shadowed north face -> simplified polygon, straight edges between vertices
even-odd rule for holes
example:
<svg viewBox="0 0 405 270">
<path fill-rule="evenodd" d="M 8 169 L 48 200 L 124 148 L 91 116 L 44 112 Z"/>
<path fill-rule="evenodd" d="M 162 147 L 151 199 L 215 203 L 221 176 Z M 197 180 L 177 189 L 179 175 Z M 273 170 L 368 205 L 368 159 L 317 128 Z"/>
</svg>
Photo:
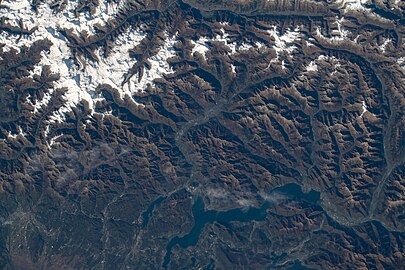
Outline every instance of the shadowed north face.
<svg viewBox="0 0 405 270">
<path fill-rule="evenodd" d="M 405 173 L 405 98 L 404 4 L 399 0 L 283 1 L 276 0 L 216 1 L 181 0 L 2 0 L 0 8 L 0 269 L 400 269 L 404 263 Z"/>
</svg>

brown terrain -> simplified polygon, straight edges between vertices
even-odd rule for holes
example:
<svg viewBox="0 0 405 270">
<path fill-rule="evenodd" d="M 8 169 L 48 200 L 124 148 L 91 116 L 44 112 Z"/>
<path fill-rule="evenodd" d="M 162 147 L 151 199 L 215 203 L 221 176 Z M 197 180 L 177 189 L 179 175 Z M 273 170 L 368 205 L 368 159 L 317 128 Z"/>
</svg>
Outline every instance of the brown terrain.
<svg viewBox="0 0 405 270">
<path fill-rule="evenodd" d="M 166 61 L 173 71 L 154 80 L 145 90 L 122 96 L 119 88 L 100 82 L 96 92 L 101 97 L 92 109 L 86 100 L 65 113 L 65 121 L 53 122 L 51 116 L 66 103 L 66 88 L 55 86 L 61 75 L 44 66 L 41 74 L 31 74 L 53 43 L 47 39 L 39 40 L 19 51 L 0 48 L 0 203 L 0 269 L 402 269 L 405 264 L 405 94 L 404 44 L 405 24 L 403 3 L 392 1 L 368 1 L 364 10 L 343 10 L 342 4 L 331 1 L 259 1 L 135 0 L 124 3 L 118 13 L 92 33 L 77 33 L 70 29 L 57 29 L 67 40 L 71 54 L 77 65 L 98 61 L 98 50 L 107 58 L 121 35 L 131 27 L 142 27 L 146 37 L 129 51 L 135 61 L 122 79 L 123 86 L 131 80 L 139 83 L 152 67 L 152 61 L 168 37 L 175 38 L 174 55 Z M 0 22 L 0 31 L 17 36 L 30 36 L 37 30 L 11 24 L 4 17 Z M 94 14 L 103 0 L 79 0 L 76 5 L 76 14 Z M 34 10 L 42 5 L 51 5 L 55 13 L 64 11 L 66 1 L 40 1 L 31 1 Z M 43 99 L 52 90 L 50 101 L 34 112 L 35 101 Z M 194 49 L 205 39 L 205 52 Z"/>
</svg>

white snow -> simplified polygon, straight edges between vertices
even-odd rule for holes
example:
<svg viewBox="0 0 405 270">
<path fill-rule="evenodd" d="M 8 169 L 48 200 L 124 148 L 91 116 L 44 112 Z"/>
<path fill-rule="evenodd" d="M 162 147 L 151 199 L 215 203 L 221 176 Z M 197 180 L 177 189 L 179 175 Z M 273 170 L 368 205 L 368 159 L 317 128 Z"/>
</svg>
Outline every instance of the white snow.
<svg viewBox="0 0 405 270">
<path fill-rule="evenodd" d="M 362 112 L 360 116 L 361 117 L 363 117 L 364 113 L 368 111 L 367 109 L 366 102 L 364 101 L 362 101 Z"/>
<path fill-rule="evenodd" d="M 273 29 L 268 31 L 276 40 L 276 45 L 281 48 L 285 48 L 286 44 L 288 44 L 293 42 L 296 40 L 298 40 L 301 35 L 301 34 L 298 27 L 292 30 L 291 29 L 287 29 L 286 33 L 282 34 L 284 35 L 279 36 L 279 33 L 277 29 L 277 26 L 273 26 Z"/>
<path fill-rule="evenodd" d="M 19 134 L 14 134 L 10 132 L 9 132 L 7 137 L 12 139 L 16 139 L 18 135 Z"/>
<path fill-rule="evenodd" d="M 208 44 L 207 46 L 207 41 L 208 43 L 209 39 L 205 37 L 201 37 L 199 40 L 195 41 L 192 40 L 191 42 L 194 46 L 192 50 L 192 54 L 196 53 L 194 52 L 198 52 L 200 53 L 205 57 L 206 52 L 210 50 Z"/>
<path fill-rule="evenodd" d="M 384 53 L 386 52 L 386 48 L 387 46 L 392 40 L 388 38 L 389 39 L 385 39 L 383 43 L 383 45 L 382 43 L 380 47 L 379 47 L 382 52 Z"/>
<path fill-rule="evenodd" d="M 10 138 L 15 139 L 19 136 L 23 137 L 27 135 L 20 126 L 17 126 L 17 131 L 18 133 L 16 134 L 9 131 L 8 134 L 8 136 L 6 137 Z"/>
<path fill-rule="evenodd" d="M 207 37 L 201 37 L 196 41 L 192 41 L 193 46 L 192 53 L 199 52 L 206 57 L 206 52 L 210 50 L 210 49 L 207 43 L 210 42 L 222 42 L 229 47 L 230 51 L 229 55 L 235 54 L 241 51 L 248 50 L 252 48 L 259 49 L 267 46 L 260 42 L 255 42 L 255 47 L 247 43 L 238 44 L 238 43 L 229 41 L 229 35 L 222 27 L 221 30 L 222 34 L 216 35 L 212 40 Z M 271 60 L 270 64 L 275 62 L 279 62 L 279 57 L 282 52 L 289 54 L 289 58 L 292 58 L 291 54 L 298 48 L 291 43 L 299 39 L 302 35 L 299 31 L 298 27 L 294 29 L 289 29 L 281 36 L 276 26 L 273 26 L 273 29 L 267 31 L 275 39 L 275 43 L 273 47 L 276 51 L 277 57 Z M 281 62 L 283 69 L 286 69 L 284 62 Z"/>
<path fill-rule="evenodd" d="M 405 72 L 405 57 L 401 57 L 397 59 L 397 63 L 404 72 Z"/>
<path fill-rule="evenodd" d="M 316 59 L 310 62 L 305 68 L 306 71 L 309 72 L 317 72 L 319 71 L 318 67 L 320 63 L 324 62 L 328 62 L 329 63 L 333 66 L 334 70 L 334 71 L 331 72 L 331 75 L 336 74 L 334 73 L 338 72 L 338 68 L 342 65 L 339 62 L 339 61 L 340 60 L 333 56 L 319 55 Z"/>
<path fill-rule="evenodd" d="M 338 28 L 337 32 L 338 36 L 333 38 L 340 40 L 343 40 L 348 38 L 348 35 L 350 32 L 344 29 L 343 26 L 342 26 L 345 20 L 344 17 L 340 18 L 336 17 L 336 23 Z"/>
<path fill-rule="evenodd" d="M 59 143 L 60 142 L 56 142 L 56 140 L 64 135 L 65 134 L 62 134 L 58 135 L 54 137 L 52 137 L 49 141 L 48 148 L 50 148 L 54 145 Z"/>
<path fill-rule="evenodd" d="M 367 9 L 362 5 L 365 4 L 366 4 L 368 0 L 340 0 L 342 1 L 338 1 L 344 9 L 346 11 L 354 10 L 355 11 L 364 11 Z"/>
<path fill-rule="evenodd" d="M 306 42 L 306 46 L 311 47 L 311 46 L 315 46 L 312 42 L 306 41 L 304 42 Z"/>
<path fill-rule="evenodd" d="M 42 107 L 42 106 L 46 106 L 49 102 L 50 101 L 52 96 L 51 95 L 50 93 L 47 93 L 43 96 L 45 97 L 41 100 L 36 100 L 35 104 L 34 105 L 34 113 L 37 113 L 39 109 L 43 108 Z"/>
<path fill-rule="evenodd" d="M 216 35 L 214 39 L 210 40 L 213 41 L 222 42 L 229 47 L 231 51 L 230 55 L 232 55 L 238 52 L 240 48 L 239 47 L 235 42 L 229 42 L 229 38 L 228 40 L 229 34 L 227 34 L 223 28 L 221 29 L 222 35 Z"/>
<path fill-rule="evenodd" d="M 365 4 L 373 2 L 370 0 L 334 0 L 334 2 L 339 8 L 339 9 L 345 13 L 352 12 L 360 12 L 364 14 L 365 16 L 380 20 L 381 21 L 389 21 L 389 19 L 384 18 L 377 14 L 371 11 L 373 10 L 365 7 Z"/>
<path fill-rule="evenodd" d="M 233 73 L 236 73 L 236 66 L 235 66 L 231 64 L 231 69 Z"/>
<path fill-rule="evenodd" d="M 205 53 L 209 50 L 209 45 L 208 47 L 207 42 L 216 42 L 222 42 L 231 50 L 230 55 L 232 55 L 251 48 L 255 48 L 251 45 L 246 43 L 239 44 L 235 42 L 230 42 L 229 39 L 229 35 L 222 27 L 221 30 L 222 34 L 220 34 L 216 35 L 213 39 L 209 39 L 208 37 L 201 37 L 196 41 L 191 41 L 194 46 L 192 53 L 193 53 L 197 51 L 204 55 L 205 57 Z M 258 42 L 256 44 L 259 48 L 263 45 Z"/>
<path fill-rule="evenodd" d="M 318 36 L 325 40 L 329 41 L 330 42 L 341 42 L 345 41 L 346 42 L 348 41 L 353 42 L 349 39 L 345 38 L 347 34 L 345 33 L 344 35 L 343 33 L 338 31 L 339 36 L 333 36 L 330 38 L 324 36 L 321 31 L 321 27 L 317 27 L 316 34 Z M 336 35 L 336 30 L 335 33 Z M 333 31 L 332 34 L 334 33 Z"/>
<path fill-rule="evenodd" d="M 273 48 L 276 50 L 277 55 L 278 55 L 282 52 L 292 53 L 297 47 L 289 44 L 291 44 L 297 40 L 301 37 L 301 35 L 299 31 L 299 27 L 293 30 L 289 29 L 282 35 L 279 34 L 281 33 L 277 30 L 277 26 L 273 26 L 273 30 L 268 30 L 268 32 L 275 40 L 275 44 Z"/>
<path fill-rule="evenodd" d="M 335 23 L 337 27 L 337 29 L 333 29 L 331 32 L 331 38 L 326 37 L 322 34 L 321 29 L 322 28 L 318 26 L 316 30 L 316 35 L 330 42 L 337 42 L 348 41 L 356 43 L 357 39 L 353 41 L 347 36 L 351 33 L 349 31 L 344 29 L 343 24 L 345 22 L 345 18 L 343 17 L 339 18 L 337 15 Z"/>
<path fill-rule="evenodd" d="M 280 35 L 280 33 L 277 28 L 274 24 L 273 29 L 267 31 L 275 40 L 275 44 L 272 48 L 276 51 L 276 58 L 271 60 L 268 67 L 273 63 L 278 62 L 279 62 L 279 58 L 282 53 L 287 53 L 289 58 L 292 58 L 292 54 L 297 48 L 296 46 L 292 45 L 291 45 L 294 41 L 299 40 L 302 35 L 299 31 L 298 27 L 292 30 L 293 29 L 287 29 L 287 31 L 282 35 Z M 284 61 L 282 61 L 282 68 L 285 69 Z"/>
<path fill-rule="evenodd" d="M 167 42 L 163 45 L 158 54 L 149 59 L 152 66 L 150 70 L 146 70 L 140 84 L 136 75 L 123 86 L 124 75 L 137 61 L 129 57 L 129 50 L 138 44 L 146 36 L 142 31 L 130 28 L 116 39 L 115 43 L 107 59 L 97 50 L 98 62 L 85 61 L 78 69 L 75 63 L 66 39 L 57 29 L 72 29 L 75 34 L 86 30 L 90 34 L 94 33 L 93 26 L 97 24 L 104 25 L 122 6 L 123 0 L 118 4 L 101 2 L 94 15 L 83 13 L 76 17 L 73 11 L 78 1 L 69 1 L 66 9 L 59 13 L 54 13 L 47 4 L 40 4 L 36 13 L 31 9 L 30 0 L 3 0 L 0 15 L 9 19 L 5 22 L 17 25 L 22 19 L 23 25 L 28 29 L 39 27 L 32 35 L 24 35 L 20 37 L 3 32 L 0 33 L 0 42 L 6 45 L 2 48 L 6 51 L 14 47 L 18 52 L 23 45 L 29 46 L 35 41 L 47 38 L 52 42 L 50 53 L 42 52 L 42 58 L 40 63 L 31 74 L 40 74 L 44 65 L 49 65 L 52 72 L 59 73 L 61 78 L 55 83 L 55 88 L 66 87 L 68 90 L 64 96 L 66 102 L 62 108 L 51 116 L 52 121 L 62 122 L 65 118 L 64 114 L 69 111 L 82 100 L 86 100 L 89 104 L 90 109 L 93 110 L 95 103 L 101 98 L 95 94 L 95 90 L 98 85 L 106 83 L 119 90 L 122 98 L 136 91 L 143 91 L 150 82 L 166 73 L 173 72 L 166 60 L 175 55 L 173 46 L 176 40 L 167 38 Z M 42 100 L 37 100 L 34 105 L 34 114 L 42 107 L 48 103 L 54 90 L 50 90 L 50 93 L 45 95 Z"/>
<path fill-rule="evenodd" d="M 79 79 L 79 88 L 87 88 L 92 91 L 100 84 L 108 84 L 118 89 L 121 89 L 120 93 L 122 98 L 125 94 L 130 95 L 131 93 L 128 83 L 122 86 L 124 75 L 136 62 L 136 60 L 129 57 L 129 50 L 133 48 L 135 44 L 139 44 L 146 34 L 141 31 L 130 28 L 115 41 L 116 46 L 114 46 L 108 57 L 104 58 L 101 51 L 96 51 L 100 62 L 94 63 L 89 63 L 80 74 Z"/>
<path fill-rule="evenodd" d="M 315 62 L 316 61 L 311 61 L 306 68 L 306 71 L 318 71 L 318 68 Z"/>
<path fill-rule="evenodd" d="M 281 63 L 282 70 L 288 69 L 287 68 L 285 65 L 285 60 L 282 60 Z"/>
<path fill-rule="evenodd" d="M 130 82 L 128 90 L 132 92 L 137 91 L 141 91 L 145 89 L 149 85 L 147 84 L 152 84 L 153 80 L 159 78 L 163 77 L 164 74 L 172 73 L 173 71 L 168 63 L 168 59 L 175 56 L 175 52 L 174 45 L 177 41 L 175 37 L 171 38 L 166 34 L 166 41 L 164 45 L 160 49 L 158 53 L 150 58 L 149 61 L 151 63 L 151 67 L 149 70 L 145 68 L 144 73 L 140 82 L 138 84 L 138 76 L 134 76 L 134 79 Z"/>
<path fill-rule="evenodd" d="M 334 56 L 331 56 L 321 55 L 315 60 L 316 62 L 320 61 L 324 61 L 329 62 L 332 66 L 333 64 L 334 70 L 330 75 L 333 76 L 334 74 L 338 72 L 338 68 L 342 67 L 341 66 L 340 60 Z"/>
<path fill-rule="evenodd" d="M 65 107 L 65 110 L 61 110 L 54 112 L 49 118 L 51 121 L 52 122 L 62 123 L 66 121 L 65 114 L 64 116 L 64 112 L 66 109 Z M 46 135 L 48 134 L 46 133 L 45 133 Z"/>
<path fill-rule="evenodd" d="M 54 26 L 59 26 L 68 29 L 72 29 L 74 33 L 78 34 L 83 31 L 87 31 L 89 34 L 93 34 L 94 30 L 93 26 L 97 24 L 101 25 L 105 25 L 108 20 L 116 14 L 123 5 L 124 0 L 117 4 L 113 2 L 109 3 L 101 1 L 100 5 L 98 6 L 94 15 L 87 13 L 79 13 L 77 18 L 74 11 L 78 1 L 67 0 L 67 5 L 63 11 L 56 13 L 50 9 L 47 3 L 40 4 L 38 7 L 38 12 L 37 14 L 32 10 L 30 5 L 32 1 L 28 0 L 3 0 L 2 5 L 7 7 L 0 10 L 0 14 L 8 18 L 7 22 L 17 26 L 22 18 L 23 24 L 29 29 L 35 26 L 46 26 L 55 30 Z"/>
</svg>

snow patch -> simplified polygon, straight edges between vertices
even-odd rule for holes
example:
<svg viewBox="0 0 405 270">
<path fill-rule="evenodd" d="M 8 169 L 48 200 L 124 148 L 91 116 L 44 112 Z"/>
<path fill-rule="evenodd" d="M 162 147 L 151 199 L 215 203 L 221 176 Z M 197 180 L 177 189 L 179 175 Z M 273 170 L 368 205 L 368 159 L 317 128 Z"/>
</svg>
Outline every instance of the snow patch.
<svg viewBox="0 0 405 270">
<path fill-rule="evenodd" d="M 268 32 L 275 40 L 274 46 L 272 47 L 276 52 L 276 58 L 275 58 L 271 60 L 268 67 L 273 63 L 278 62 L 279 62 L 281 53 L 287 53 L 289 58 L 291 58 L 292 53 L 297 49 L 297 47 L 291 44 L 295 41 L 300 39 L 302 35 L 299 31 L 298 27 L 292 30 L 293 29 L 287 29 L 287 31 L 282 35 L 279 34 L 281 33 L 277 30 L 277 26 L 273 26 L 273 29 L 269 30 L 268 31 Z M 282 60 L 282 68 L 285 69 L 284 63 Z"/>
<path fill-rule="evenodd" d="M 391 21 L 388 19 L 384 18 L 377 14 L 371 11 L 373 10 L 364 6 L 368 3 L 372 3 L 372 1 L 370 0 L 336 0 L 333 2 L 338 5 L 339 9 L 343 11 L 344 13 L 353 12 L 360 12 L 367 16 L 377 19 L 381 21 Z"/>
<path fill-rule="evenodd" d="M 397 59 L 397 63 L 404 72 L 405 72 L 405 57 L 401 57 Z"/>
<path fill-rule="evenodd" d="M 233 73 L 236 73 L 236 66 L 235 66 L 231 64 L 231 69 Z"/>
<path fill-rule="evenodd" d="M 37 113 L 39 110 L 40 109 L 44 106 L 45 106 L 50 102 L 52 95 L 51 96 L 52 91 L 51 89 L 51 93 L 45 93 L 44 98 L 43 96 L 42 100 L 36 100 L 35 104 L 33 104 L 34 106 L 34 113 Z"/>
<path fill-rule="evenodd" d="M 194 52 L 198 52 L 201 53 L 205 58 L 206 52 L 207 52 L 210 50 L 208 45 L 207 44 L 208 40 L 209 42 L 208 38 L 204 37 L 203 37 L 196 41 L 194 41 L 192 40 L 191 42 L 194 46 L 192 50 L 192 54 L 196 53 Z"/>
<path fill-rule="evenodd" d="M 282 70 L 288 69 L 287 68 L 285 64 L 285 60 L 282 60 L 281 62 L 281 66 Z"/>
<path fill-rule="evenodd" d="M 192 49 L 192 53 L 196 52 L 197 51 L 201 53 L 205 56 L 206 52 L 209 51 L 209 47 L 207 43 L 215 41 L 224 43 L 231 50 L 230 55 L 232 55 L 241 52 L 239 51 L 249 50 L 250 48 L 254 48 L 253 46 L 247 43 L 238 44 L 237 42 L 230 42 L 229 39 L 229 35 L 223 28 L 220 29 L 222 33 L 217 35 L 212 39 L 207 38 L 209 37 L 201 37 L 196 41 L 192 41 L 194 48 Z M 256 46 L 260 48 L 264 45 L 263 44 L 259 44 L 257 41 Z"/>
<path fill-rule="evenodd" d="M 337 71 L 338 73 L 338 69 L 341 65 L 339 62 L 339 61 L 340 60 L 333 56 L 319 55 L 316 59 L 312 61 L 305 67 L 305 71 L 310 72 L 316 72 L 320 71 L 318 68 L 319 64 L 323 62 L 327 62 L 330 63 L 334 70 L 330 73 L 330 75 L 334 75 Z"/>
<path fill-rule="evenodd" d="M 94 28 L 95 24 L 103 25 L 116 14 L 123 5 L 124 1 L 122 1 L 117 4 L 113 2 L 109 3 L 105 2 L 100 4 L 93 15 L 86 12 L 75 15 L 75 8 L 78 2 L 69 0 L 65 8 L 59 12 L 55 12 L 50 8 L 48 3 L 39 4 L 37 14 L 31 7 L 31 1 L 27 0 L 3 0 L 2 3 L 3 8 L 0 11 L 0 15 L 1 15 L 7 18 L 6 22 L 16 26 L 19 26 L 21 18 L 24 26 L 30 29 L 36 26 L 56 29 L 56 26 L 66 29 L 72 29 L 75 34 L 78 34 L 83 31 L 87 31 L 90 35 L 95 33 Z"/>
<path fill-rule="evenodd" d="M 368 111 L 367 108 L 366 102 L 364 101 L 362 101 L 362 112 L 360 116 L 361 117 L 363 117 L 364 113 Z"/>
<path fill-rule="evenodd" d="M 318 68 L 315 62 L 316 61 L 311 61 L 306 68 L 306 71 L 318 71 Z"/>
<path fill-rule="evenodd" d="M 20 126 L 17 126 L 17 132 L 19 133 L 13 133 L 9 131 L 7 137 L 10 138 L 15 139 L 19 137 L 19 136 L 24 137 L 27 135 Z"/>
<path fill-rule="evenodd" d="M 58 135 L 54 137 L 52 137 L 49 141 L 48 147 L 49 149 L 54 145 L 59 144 L 59 142 L 56 142 L 56 140 L 64 135 L 65 134 L 62 134 Z"/>
<path fill-rule="evenodd" d="M 149 84 L 152 84 L 154 79 L 161 78 L 166 74 L 173 73 L 173 69 L 172 68 L 167 61 L 170 58 L 176 56 L 175 52 L 174 45 L 178 40 L 174 37 L 169 37 L 167 33 L 165 33 L 165 37 L 166 36 L 164 45 L 162 46 L 157 54 L 148 59 L 151 64 L 151 68 L 149 70 L 145 68 L 144 73 L 139 83 L 138 80 L 138 75 L 134 76 L 136 83 L 134 81 L 130 81 L 128 91 L 133 92 L 138 91 L 142 91 L 147 88 Z"/>
<path fill-rule="evenodd" d="M 96 53 L 100 61 L 96 63 L 89 63 L 85 68 L 80 75 L 79 87 L 83 88 L 84 87 L 94 91 L 99 84 L 108 84 L 117 89 L 121 89 L 120 93 L 122 98 L 126 95 L 131 95 L 129 84 L 122 85 L 125 73 L 136 63 L 136 60 L 129 57 L 129 50 L 141 42 L 146 35 L 141 31 L 130 28 L 127 31 L 116 39 L 115 44 L 108 57 L 104 58 L 101 51 L 99 49 Z"/>
<path fill-rule="evenodd" d="M 392 40 L 388 38 L 389 39 L 385 39 L 382 45 L 381 43 L 381 46 L 379 46 L 380 50 L 384 53 L 386 52 L 386 48 L 387 46 Z"/>
<path fill-rule="evenodd" d="M 174 44 L 176 42 L 175 38 L 166 38 L 167 41 L 157 54 L 149 59 L 151 63 L 151 70 L 146 70 L 139 84 L 134 78 L 123 85 L 124 75 L 137 61 L 129 57 L 129 50 L 140 43 L 145 36 L 142 31 L 130 28 L 115 40 L 115 45 L 106 59 L 99 50 L 95 52 L 98 57 L 98 62 L 85 61 L 81 67 L 77 67 L 71 53 L 66 37 L 61 34 L 57 29 L 72 29 L 74 33 L 85 31 L 93 34 L 93 25 L 106 23 L 123 5 L 124 1 L 119 4 L 103 2 L 99 6 L 94 14 L 82 13 L 76 18 L 74 11 L 77 1 L 69 1 L 65 9 L 58 13 L 54 13 L 46 3 L 38 6 L 38 14 L 31 9 L 31 0 L 3 0 L 0 15 L 7 18 L 7 23 L 18 25 L 21 19 L 25 28 L 30 29 L 37 27 L 36 31 L 30 35 L 21 35 L 23 36 L 10 35 L 4 31 L 0 33 L 0 40 L 4 45 L 3 50 L 7 51 L 13 48 L 18 51 L 24 46 L 29 46 L 38 40 L 49 39 L 53 44 L 48 52 L 41 52 L 42 59 L 31 75 L 40 74 L 44 66 L 49 65 L 52 72 L 60 74 L 60 79 L 55 82 L 55 88 L 68 88 L 64 96 L 66 102 L 62 108 L 51 116 L 51 121 L 58 122 L 65 122 L 65 114 L 83 100 L 88 102 L 90 110 L 93 111 L 95 103 L 102 98 L 97 95 L 95 90 L 99 84 L 108 84 L 119 90 L 122 98 L 127 95 L 129 96 L 136 91 L 143 91 L 155 79 L 160 77 L 164 74 L 173 72 L 166 60 L 175 55 Z M 37 100 L 34 105 L 34 114 L 43 106 L 49 103 L 54 90 L 52 88 L 41 100 Z"/>
<path fill-rule="evenodd" d="M 363 11 L 368 10 L 362 5 L 365 4 L 366 4 L 368 0 L 341 0 L 340 2 L 342 7 L 344 7 L 344 11 Z"/>
<path fill-rule="evenodd" d="M 336 34 L 334 33 L 337 32 L 337 36 L 335 36 L 331 39 L 342 40 L 348 39 L 348 35 L 350 32 L 344 29 L 343 26 L 342 26 L 345 21 L 344 17 L 340 18 L 336 17 L 337 31 L 336 30 L 332 31 L 332 34 Z"/>
<path fill-rule="evenodd" d="M 349 32 L 350 31 L 344 30 L 340 22 L 337 21 L 338 30 L 335 30 L 331 32 L 332 36 L 331 38 L 326 37 L 322 34 L 321 29 L 321 27 L 317 27 L 316 34 L 318 36 L 321 38 L 330 42 L 335 42 L 339 43 L 344 41 L 345 42 L 354 42 L 356 41 L 351 41 L 347 36 Z"/>
<path fill-rule="evenodd" d="M 268 30 L 268 33 L 275 39 L 275 43 L 273 47 L 275 49 L 277 56 L 278 57 L 280 53 L 285 52 L 291 54 L 297 47 L 293 45 L 289 45 L 292 43 L 297 40 L 298 40 L 301 35 L 298 30 L 300 30 L 297 28 L 293 30 L 288 29 L 283 35 L 280 35 L 279 31 L 277 30 L 277 26 L 273 26 L 273 30 Z"/>
<path fill-rule="evenodd" d="M 63 108 L 65 109 L 64 111 L 62 107 L 62 110 L 60 110 L 55 112 L 50 116 L 49 117 L 50 121 L 54 123 L 62 123 L 66 121 L 66 118 L 64 112 L 66 109 L 67 108 Z M 47 132 L 45 132 L 46 137 L 47 136 Z"/>
<path fill-rule="evenodd" d="M 210 40 L 213 41 L 222 42 L 227 46 L 229 47 L 231 51 L 230 54 L 231 55 L 235 54 L 242 50 L 246 50 L 252 47 L 251 45 L 247 44 L 244 43 L 240 45 L 235 42 L 230 42 L 229 39 L 229 34 L 225 32 L 225 31 L 222 27 L 221 29 L 222 35 L 216 35 L 214 39 Z"/>
</svg>

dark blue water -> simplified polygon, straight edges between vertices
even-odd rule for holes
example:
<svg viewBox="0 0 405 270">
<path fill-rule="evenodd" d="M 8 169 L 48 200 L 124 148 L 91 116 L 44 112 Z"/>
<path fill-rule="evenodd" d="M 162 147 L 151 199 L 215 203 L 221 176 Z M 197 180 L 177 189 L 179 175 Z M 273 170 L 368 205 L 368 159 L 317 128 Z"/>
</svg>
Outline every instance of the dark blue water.
<svg viewBox="0 0 405 270">
<path fill-rule="evenodd" d="M 300 261 L 296 261 L 295 260 L 294 265 L 287 269 L 290 270 L 316 270 L 313 268 L 309 268 L 302 265 Z"/>
<path fill-rule="evenodd" d="M 147 226 L 149 219 L 152 214 L 152 212 L 156 206 L 160 204 L 165 198 L 167 197 L 163 196 L 155 200 L 150 204 L 148 208 L 143 214 L 143 221 L 142 225 L 144 229 Z"/>
<path fill-rule="evenodd" d="M 205 270 L 214 270 L 215 268 L 215 261 L 212 259 L 210 259 L 210 262 L 208 266 L 203 269 Z"/>
<path fill-rule="evenodd" d="M 283 186 L 274 189 L 269 193 L 270 195 L 273 193 L 278 193 L 283 194 L 294 200 L 303 200 L 308 202 L 315 203 L 319 201 L 320 199 L 320 193 L 316 191 L 312 190 L 308 193 L 304 193 L 299 185 L 294 183 L 290 183 Z"/>
<path fill-rule="evenodd" d="M 260 208 L 239 208 L 226 211 L 219 211 L 211 210 L 205 211 L 205 206 L 202 197 L 196 197 L 192 210 L 195 222 L 191 231 L 186 235 L 182 237 L 177 236 L 171 239 L 168 244 L 166 250 L 166 254 L 164 258 L 163 267 L 166 269 L 170 261 L 171 253 L 174 246 L 178 245 L 182 248 L 186 248 L 190 246 L 194 246 L 198 241 L 200 235 L 205 225 L 204 224 L 217 222 L 225 225 L 230 222 L 235 221 L 241 222 L 262 221 L 266 218 L 266 211 L 273 203 L 268 201 L 264 202 Z M 300 186 L 292 183 L 275 189 L 269 194 L 275 193 L 275 192 L 283 194 L 294 200 L 305 200 L 314 203 L 320 200 L 320 193 L 311 190 L 309 193 L 303 193 Z"/>
</svg>

